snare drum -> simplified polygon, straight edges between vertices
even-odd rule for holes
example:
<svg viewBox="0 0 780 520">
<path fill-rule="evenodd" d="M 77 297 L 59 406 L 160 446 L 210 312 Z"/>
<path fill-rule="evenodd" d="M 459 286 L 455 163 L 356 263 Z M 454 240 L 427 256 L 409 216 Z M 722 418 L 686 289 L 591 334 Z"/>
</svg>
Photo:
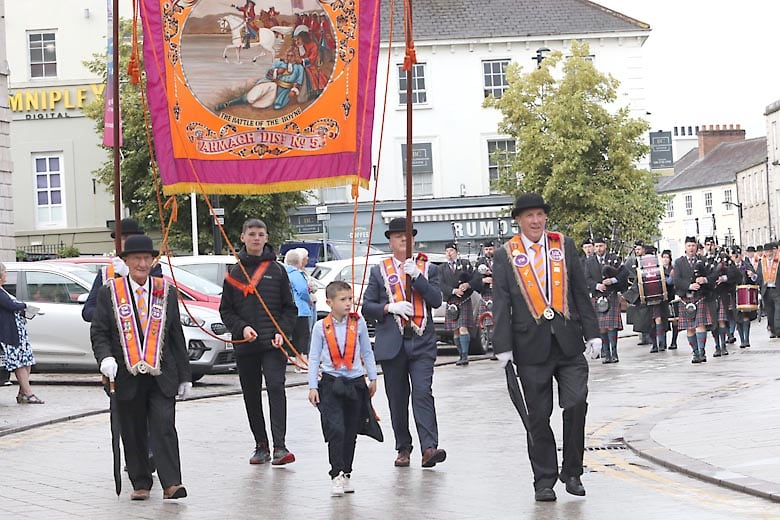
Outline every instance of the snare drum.
<svg viewBox="0 0 780 520">
<path fill-rule="evenodd" d="M 650 306 L 660 304 L 667 300 L 666 278 L 663 267 L 655 255 L 646 255 L 639 259 L 637 270 L 637 283 L 639 291 L 641 303 Z"/>
<path fill-rule="evenodd" d="M 759 288 L 757 285 L 737 285 L 737 310 L 744 312 L 754 312 L 758 310 L 759 306 L 758 302 Z"/>
</svg>

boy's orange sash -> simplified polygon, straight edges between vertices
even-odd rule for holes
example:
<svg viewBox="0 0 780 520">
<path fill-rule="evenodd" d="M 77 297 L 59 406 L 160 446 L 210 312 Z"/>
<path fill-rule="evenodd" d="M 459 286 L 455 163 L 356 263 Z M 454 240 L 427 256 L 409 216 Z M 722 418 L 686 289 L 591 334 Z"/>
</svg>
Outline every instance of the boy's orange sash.
<svg viewBox="0 0 780 520">
<path fill-rule="evenodd" d="M 335 368 L 339 368 L 344 365 L 348 370 L 352 369 L 357 344 L 358 330 L 358 317 L 350 314 L 346 317 L 347 321 L 347 326 L 344 353 L 342 356 L 336 335 L 332 316 L 330 314 L 323 319 L 323 331 L 328 347 L 331 359 Z"/>
</svg>

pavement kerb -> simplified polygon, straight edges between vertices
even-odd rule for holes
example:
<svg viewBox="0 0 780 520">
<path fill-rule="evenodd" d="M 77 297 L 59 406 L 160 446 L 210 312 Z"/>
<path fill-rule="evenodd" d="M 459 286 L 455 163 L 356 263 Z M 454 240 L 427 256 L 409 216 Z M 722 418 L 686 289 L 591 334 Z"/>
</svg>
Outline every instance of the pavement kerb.
<svg viewBox="0 0 780 520">
<path fill-rule="evenodd" d="M 63 416 L 27 424 L 23 424 L 0 431 L 0 438 L 7 436 L 24 432 L 37 428 L 66 422 L 78 419 L 110 412 L 109 408 L 105 408 L 101 408 L 86 410 L 82 412 Z M 194 401 L 234 395 L 241 395 L 241 390 L 232 390 L 228 391 L 215 392 L 190 398 L 186 401 Z M 293 388 L 301 386 L 308 385 L 308 381 L 297 381 L 285 383 L 285 388 Z M 489 360 L 490 356 L 484 355 L 482 356 L 470 356 L 470 362 Z M 435 364 L 435 366 L 441 366 L 452 365 L 456 361 L 444 361 Z M 378 374 L 381 375 L 382 371 L 378 369 Z"/>
<path fill-rule="evenodd" d="M 744 475 L 718 467 L 701 460 L 693 458 L 676 451 L 667 448 L 653 439 L 651 433 L 652 429 L 659 423 L 666 419 L 671 418 L 678 410 L 671 408 L 646 418 L 625 431 L 623 442 L 630 450 L 639 456 L 674 471 L 720 486 L 780 503 L 780 484 Z"/>
</svg>

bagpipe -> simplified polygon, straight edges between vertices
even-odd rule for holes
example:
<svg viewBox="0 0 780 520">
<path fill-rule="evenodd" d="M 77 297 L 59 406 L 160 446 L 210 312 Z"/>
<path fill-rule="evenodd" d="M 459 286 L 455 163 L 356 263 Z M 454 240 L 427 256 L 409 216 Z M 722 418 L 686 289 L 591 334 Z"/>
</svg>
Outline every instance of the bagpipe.
<svg viewBox="0 0 780 520">
<path fill-rule="evenodd" d="M 622 282 L 624 277 L 620 275 L 624 267 L 623 252 L 624 242 L 617 237 L 617 222 L 613 220 L 612 232 L 607 251 L 602 264 L 601 271 L 602 280 L 615 278 L 619 280 L 619 284 L 613 284 L 606 287 L 606 291 L 597 298 L 595 304 L 595 309 L 599 312 L 607 312 L 609 309 L 609 301 L 606 293 L 623 291 L 628 287 Z M 593 237 L 591 225 L 589 221 L 589 235 Z"/>
</svg>

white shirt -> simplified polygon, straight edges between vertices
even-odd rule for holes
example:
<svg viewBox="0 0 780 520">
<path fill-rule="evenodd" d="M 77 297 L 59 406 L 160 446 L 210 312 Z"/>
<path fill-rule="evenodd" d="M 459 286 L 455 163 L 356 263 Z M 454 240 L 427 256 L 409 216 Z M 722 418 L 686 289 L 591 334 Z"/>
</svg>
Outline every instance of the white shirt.
<svg viewBox="0 0 780 520">
<path fill-rule="evenodd" d="M 133 294 L 134 299 L 136 308 L 138 308 L 138 296 L 137 289 L 142 286 L 145 290 L 144 296 L 146 300 L 146 316 L 149 316 L 149 311 L 151 296 L 151 277 L 148 277 L 146 282 L 143 286 L 135 282 L 132 278 L 128 276 Z"/>
<path fill-rule="evenodd" d="M 534 242 L 529 239 L 523 234 L 521 234 L 521 239 L 527 252 L 533 254 L 531 260 L 531 264 L 533 267 L 536 257 L 532 245 L 537 244 L 541 246 L 539 253 L 545 261 L 543 263 L 545 274 L 544 286 L 545 286 L 547 298 L 549 302 L 549 290 L 550 282 L 549 284 L 548 266 L 545 243 L 546 234 L 543 233 L 539 241 L 540 242 Z"/>
</svg>

